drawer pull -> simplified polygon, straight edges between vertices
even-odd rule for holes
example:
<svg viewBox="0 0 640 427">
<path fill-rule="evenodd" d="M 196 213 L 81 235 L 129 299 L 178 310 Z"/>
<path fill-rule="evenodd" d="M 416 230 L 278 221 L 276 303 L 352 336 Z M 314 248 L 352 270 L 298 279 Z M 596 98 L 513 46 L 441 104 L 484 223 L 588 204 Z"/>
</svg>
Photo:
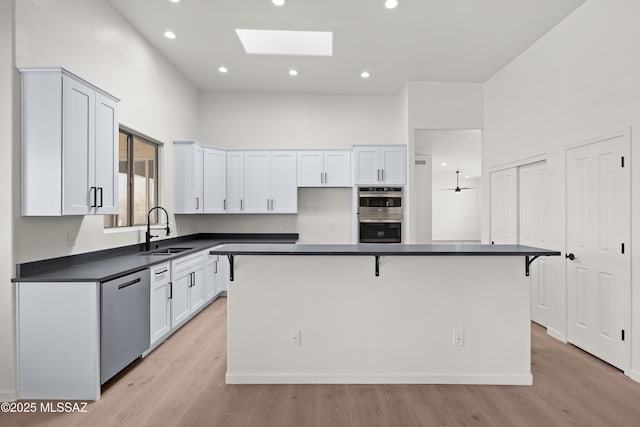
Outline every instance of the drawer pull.
<svg viewBox="0 0 640 427">
<path fill-rule="evenodd" d="M 141 280 L 141 278 L 137 278 L 137 279 L 132 280 L 123 284 L 118 285 L 118 288 L 119 290 L 133 285 L 139 283 Z"/>
<path fill-rule="evenodd" d="M 154 273 L 157 275 L 163 274 L 169 271 L 168 270 L 168 269 L 164 269 L 164 270 L 157 272 Z"/>
</svg>

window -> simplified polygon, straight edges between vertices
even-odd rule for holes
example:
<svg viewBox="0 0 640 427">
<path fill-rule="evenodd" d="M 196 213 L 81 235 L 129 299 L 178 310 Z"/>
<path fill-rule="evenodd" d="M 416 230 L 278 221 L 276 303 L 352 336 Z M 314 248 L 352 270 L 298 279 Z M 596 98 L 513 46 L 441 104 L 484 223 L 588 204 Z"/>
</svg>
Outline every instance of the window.
<svg viewBox="0 0 640 427">
<path fill-rule="evenodd" d="M 142 225 L 147 223 L 147 213 L 151 207 L 156 206 L 158 198 L 158 144 L 127 130 L 121 129 L 119 135 L 119 207 L 117 215 L 104 215 L 104 226 L 109 228 Z M 157 212 L 153 214 L 151 220 L 152 224 L 157 224 Z"/>
</svg>

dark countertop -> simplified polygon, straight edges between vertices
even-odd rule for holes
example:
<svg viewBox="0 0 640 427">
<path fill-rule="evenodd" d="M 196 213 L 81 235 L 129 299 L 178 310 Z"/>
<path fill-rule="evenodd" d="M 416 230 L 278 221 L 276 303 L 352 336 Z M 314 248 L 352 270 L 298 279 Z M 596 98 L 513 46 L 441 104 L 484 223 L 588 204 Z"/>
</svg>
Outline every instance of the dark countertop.
<svg viewBox="0 0 640 427">
<path fill-rule="evenodd" d="M 263 244 L 229 243 L 218 246 L 208 253 L 215 255 L 314 255 L 321 256 L 325 255 L 354 256 L 362 255 L 385 256 L 389 255 L 420 256 L 559 256 L 561 252 L 520 245 L 492 245 L 470 244 L 453 245 L 449 244 L 422 245 L 404 244 L 360 244 L 328 245 L 286 244 L 273 245 Z"/>
<path fill-rule="evenodd" d="M 159 249 L 173 247 L 192 248 L 177 254 L 167 255 L 152 255 L 147 252 L 141 252 L 139 244 L 120 248 L 115 248 L 102 251 L 63 257 L 22 264 L 17 266 L 17 275 L 11 282 L 102 282 L 145 269 L 149 267 L 202 251 L 215 246 L 231 242 L 269 242 L 260 244 L 261 247 L 267 247 L 273 244 L 282 244 L 293 243 L 299 238 L 297 234 L 207 234 L 180 237 L 152 242 L 152 246 L 159 245 Z"/>
</svg>

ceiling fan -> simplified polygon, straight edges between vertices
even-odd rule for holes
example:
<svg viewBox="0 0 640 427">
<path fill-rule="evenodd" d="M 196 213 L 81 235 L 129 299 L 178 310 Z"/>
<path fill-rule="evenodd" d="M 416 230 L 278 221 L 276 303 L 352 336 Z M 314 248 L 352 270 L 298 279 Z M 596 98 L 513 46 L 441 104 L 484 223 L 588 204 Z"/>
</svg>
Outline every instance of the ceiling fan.
<svg viewBox="0 0 640 427">
<path fill-rule="evenodd" d="M 471 187 L 460 187 L 459 184 L 459 175 L 460 171 L 458 169 L 456 172 L 456 187 L 454 188 L 447 188 L 442 190 L 452 190 L 457 193 L 461 192 L 462 190 L 475 189 Z"/>
</svg>

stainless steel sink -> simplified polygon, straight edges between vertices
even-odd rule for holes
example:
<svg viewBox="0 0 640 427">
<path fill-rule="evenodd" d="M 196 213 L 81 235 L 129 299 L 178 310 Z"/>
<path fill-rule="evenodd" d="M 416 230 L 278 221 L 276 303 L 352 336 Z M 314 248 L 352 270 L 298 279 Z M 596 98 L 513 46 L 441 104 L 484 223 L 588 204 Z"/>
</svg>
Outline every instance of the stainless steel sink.
<svg viewBox="0 0 640 427">
<path fill-rule="evenodd" d="M 175 247 L 173 248 L 169 248 L 161 249 L 150 252 L 151 255 L 168 255 L 177 254 L 194 248 Z"/>
</svg>

